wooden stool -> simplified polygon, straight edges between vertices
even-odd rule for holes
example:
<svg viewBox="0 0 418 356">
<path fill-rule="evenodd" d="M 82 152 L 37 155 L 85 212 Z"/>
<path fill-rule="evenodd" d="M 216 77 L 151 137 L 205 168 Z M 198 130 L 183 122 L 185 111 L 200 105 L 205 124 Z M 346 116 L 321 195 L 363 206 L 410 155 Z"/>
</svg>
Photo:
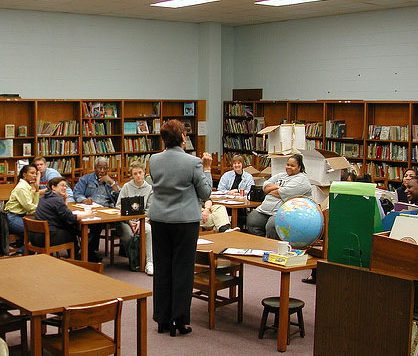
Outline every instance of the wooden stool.
<svg viewBox="0 0 418 356">
<path fill-rule="evenodd" d="M 265 330 L 269 329 L 273 329 L 277 331 L 278 325 L 279 314 L 280 306 L 280 297 L 270 297 L 262 299 L 262 304 L 264 308 L 259 331 L 259 339 L 263 338 Z M 305 335 L 304 324 L 302 310 L 305 304 L 303 301 L 295 298 L 289 298 L 289 320 L 287 340 L 287 344 L 291 343 L 290 342 L 290 325 L 294 325 L 299 327 L 299 332 L 302 339 Z M 267 320 L 269 312 L 274 313 L 274 324 L 271 326 L 267 326 Z M 290 322 L 290 316 L 295 313 L 297 313 L 298 322 Z"/>
</svg>

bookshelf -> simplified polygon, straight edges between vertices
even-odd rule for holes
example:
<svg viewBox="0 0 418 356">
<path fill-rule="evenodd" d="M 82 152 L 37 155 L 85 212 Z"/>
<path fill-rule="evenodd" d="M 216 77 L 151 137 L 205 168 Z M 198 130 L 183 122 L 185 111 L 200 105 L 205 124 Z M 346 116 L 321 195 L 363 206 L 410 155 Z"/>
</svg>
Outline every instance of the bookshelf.
<svg viewBox="0 0 418 356">
<path fill-rule="evenodd" d="M 15 182 L 17 171 L 16 165 L 19 160 L 26 159 L 31 162 L 35 156 L 41 155 L 45 157 L 49 166 L 54 168 L 64 175 L 70 175 L 74 169 L 82 168 L 86 171 L 91 171 L 98 156 L 108 157 L 110 169 L 118 169 L 126 172 L 131 160 L 138 159 L 146 163 L 151 155 L 163 149 L 159 128 L 164 120 L 175 118 L 185 122 L 189 129 L 189 147 L 186 151 L 190 153 L 203 152 L 201 145 L 205 143 L 203 136 L 198 139 L 197 128 L 197 120 L 204 121 L 205 113 L 200 112 L 200 107 L 205 111 L 205 100 L 168 100 L 158 99 L 152 100 L 132 99 L 0 99 L 0 117 L 2 124 L 0 128 L 0 183 Z"/>
<path fill-rule="evenodd" d="M 264 101 L 242 102 L 226 101 L 223 105 L 223 121 L 224 125 L 223 146 L 223 152 L 229 157 L 236 153 L 244 155 L 247 164 L 254 164 L 255 158 L 254 151 L 261 157 L 266 157 L 265 143 L 262 137 L 258 137 L 254 122 L 257 118 L 261 118 L 265 126 L 277 125 L 285 122 L 292 123 L 304 123 L 306 131 L 307 149 L 322 148 L 333 151 L 344 156 L 353 164 L 357 165 L 362 173 L 369 173 L 374 181 L 385 187 L 393 189 L 400 185 L 402 172 L 406 167 L 411 166 L 418 169 L 418 102 L 402 101 L 323 100 L 315 101 Z"/>
</svg>

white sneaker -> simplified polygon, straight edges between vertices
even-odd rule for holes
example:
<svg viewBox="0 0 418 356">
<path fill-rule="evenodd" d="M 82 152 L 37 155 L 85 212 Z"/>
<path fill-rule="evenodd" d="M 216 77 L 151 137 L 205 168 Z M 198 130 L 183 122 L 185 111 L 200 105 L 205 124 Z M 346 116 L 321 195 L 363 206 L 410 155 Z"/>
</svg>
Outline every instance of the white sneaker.
<svg viewBox="0 0 418 356">
<path fill-rule="evenodd" d="M 236 231 L 240 231 L 240 227 L 234 227 L 236 228 L 232 228 L 225 230 L 225 233 Z"/>
<path fill-rule="evenodd" d="M 147 262 L 145 268 L 145 273 L 150 276 L 154 275 L 153 274 L 153 263 L 151 262 Z"/>
</svg>

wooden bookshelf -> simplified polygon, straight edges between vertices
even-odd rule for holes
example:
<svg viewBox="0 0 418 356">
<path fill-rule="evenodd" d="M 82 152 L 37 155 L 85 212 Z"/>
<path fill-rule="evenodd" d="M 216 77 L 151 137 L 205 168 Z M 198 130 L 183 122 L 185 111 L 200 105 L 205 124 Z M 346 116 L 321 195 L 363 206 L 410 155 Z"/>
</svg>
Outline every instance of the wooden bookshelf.
<svg viewBox="0 0 418 356">
<path fill-rule="evenodd" d="M 265 126 L 277 125 L 285 122 L 290 123 L 305 123 L 307 149 L 324 148 L 344 156 L 352 163 L 358 165 L 362 173 L 369 173 L 374 181 L 380 183 L 385 187 L 395 188 L 400 185 L 402 172 L 408 166 L 418 167 L 418 102 L 399 101 L 318 100 L 316 101 L 268 101 L 240 102 L 226 101 L 223 105 L 223 120 L 224 124 L 223 147 L 223 152 L 231 156 L 236 153 L 246 156 L 246 161 L 253 162 L 254 158 L 253 151 L 262 156 L 266 154 L 265 147 L 261 147 L 262 137 L 258 138 L 256 133 L 243 131 L 240 125 L 235 125 L 235 129 L 231 130 L 233 123 L 250 122 L 259 117 L 263 117 Z M 372 127 L 385 127 L 384 131 L 390 132 L 389 137 L 372 137 L 369 132 Z M 253 109 L 254 115 L 248 115 Z"/>
<path fill-rule="evenodd" d="M 70 175 L 74 169 L 82 168 L 86 171 L 92 171 L 95 159 L 99 156 L 108 157 L 110 168 L 126 172 L 130 162 L 135 159 L 139 159 L 147 163 L 151 155 L 163 149 L 159 131 L 159 127 L 165 119 L 176 118 L 188 124 L 190 141 L 194 148 L 186 151 L 192 153 L 203 152 L 204 147 L 200 147 L 200 142 L 204 142 L 204 137 L 198 140 L 197 129 L 197 120 L 205 120 L 205 113 L 199 113 L 200 107 L 205 111 L 205 100 L 184 100 L 102 99 L 0 99 L 0 120 L 4 124 L 0 126 L 0 159 L 1 164 L 0 183 L 16 182 L 16 162 L 22 159 L 32 161 L 35 156 L 44 156 L 50 166 L 58 170 L 62 175 Z M 125 129 L 125 124 L 136 126 L 138 131 L 129 133 Z M 8 133 L 14 131 L 14 137 L 6 138 L 5 126 L 9 124 Z M 30 144 L 31 151 L 29 155 L 24 153 L 24 145 Z M 13 150 L 9 153 L 10 141 L 4 142 L 2 140 L 12 140 Z M 138 130 L 143 123 L 148 130 Z M 17 136 L 24 132 L 27 136 Z M 4 149 L 6 142 L 9 148 Z"/>
</svg>

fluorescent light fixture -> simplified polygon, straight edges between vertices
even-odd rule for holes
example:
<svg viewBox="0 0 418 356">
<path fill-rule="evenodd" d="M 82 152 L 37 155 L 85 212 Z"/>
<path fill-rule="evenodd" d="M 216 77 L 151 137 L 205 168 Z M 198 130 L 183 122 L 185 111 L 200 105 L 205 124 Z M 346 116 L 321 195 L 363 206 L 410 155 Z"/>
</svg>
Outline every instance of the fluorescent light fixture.
<svg viewBox="0 0 418 356">
<path fill-rule="evenodd" d="M 218 1 L 220 0 L 169 0 L 165 1 L 151 4 L 150 6 L 160 7 L 173 8 L 178 8 L 190 6 L 203 4 Z"/>
<path fill-rule="evenodd" d="M 283 6 L 300 4 L 304 3 L 321 1 L 323 0 L 263 0 L 261 1 L 256 1 L 255 4 L 258 5 L 277 6 Z"/>
</svg>

